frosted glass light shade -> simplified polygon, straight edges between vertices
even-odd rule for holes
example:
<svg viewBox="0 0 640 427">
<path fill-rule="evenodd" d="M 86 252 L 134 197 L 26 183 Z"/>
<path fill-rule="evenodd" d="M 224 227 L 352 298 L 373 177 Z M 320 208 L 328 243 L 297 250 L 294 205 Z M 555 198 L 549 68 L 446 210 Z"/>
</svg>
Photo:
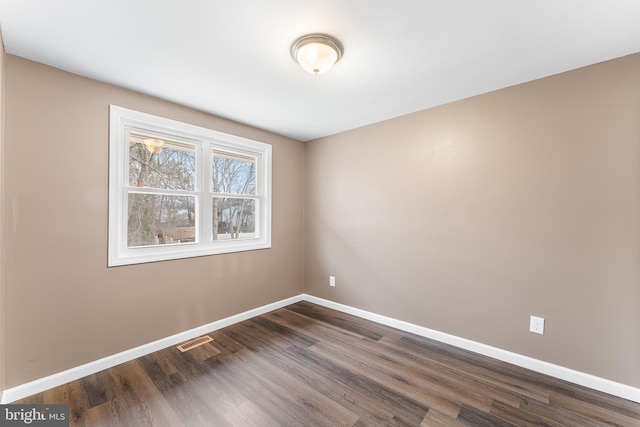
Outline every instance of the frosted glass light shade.
<svg viewBox="0 0 640 427">
<path fill-rule="evenodd" d="M 291 53 L 293 57 L 305 71 L 316 75 L 321 74 L 329 70 L 341 57 L 343 53 L 343 48 L 341 43 L 336 39 L 325 34 L 310 34 L 301 37 L 294 42 L 291 47 Z"/>
<path fill-rule="evenodd" d="M 164 141 L 159 139 L 150 138 L 146 138 L 144 141 L 145 146 L 149 152 L 154 153 L 158 153 L 163 151 L 162 146 L 163 144 L 164 146 Z"/>
</svg>

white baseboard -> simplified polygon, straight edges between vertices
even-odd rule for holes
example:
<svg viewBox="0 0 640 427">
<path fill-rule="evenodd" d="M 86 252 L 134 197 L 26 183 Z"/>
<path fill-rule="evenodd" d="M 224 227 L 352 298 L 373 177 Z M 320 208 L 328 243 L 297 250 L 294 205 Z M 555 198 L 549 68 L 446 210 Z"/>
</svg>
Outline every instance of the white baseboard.
<svg viewBox="0 0 640 427">
<path fill-rule="evenodd" d="M 205 334 L 234 324 L 300 301 L 304 298 L 302 294 L 250 310 L 180 333 L 113 355 L 36 380 L 6 390 L 2 393 L 1 404 L 9 403 L 98 372 L 171 346 L 176 345 Z"/>
<path fill-rule="evenodd" d="M 406 322 L 306 294 L 296 296 L 238 314 L 110 356 L 55 374 L 5 390 L 0 401 L 3 405 L 12 402 L 120 364 L 202 335 L 303 300 L 392 327 L 421 336 L 432 339 L 557 378 L 626 399 L 640 403 L 640 389 L 595 376 L 473 341 Z"/>
<path fill-rule="evenodd" d="M 592 375 L 501 349 L 431 329 L 338 303 L 306 294 L 303 294 L 303 300 L 329 308 L 369 320 L 424 337 L 448 344 L 509 363 L 576 384 L 636 402 L 640 403 L 640 389 Z"/>
</svg>

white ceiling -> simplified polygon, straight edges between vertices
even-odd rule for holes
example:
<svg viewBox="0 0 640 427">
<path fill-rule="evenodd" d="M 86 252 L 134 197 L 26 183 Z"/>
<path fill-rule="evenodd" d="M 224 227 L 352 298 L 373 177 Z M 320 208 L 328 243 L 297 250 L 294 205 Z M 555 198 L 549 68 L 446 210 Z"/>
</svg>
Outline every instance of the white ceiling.
<svg viewBox="0 0 640 427">
<path fill-rule="evenodd" d="M 91 78 L 101 80 L 304 141 L 317 138 L 441 104 L 640 51 L 640 0 L 215 0 L 0 0 L 0 21 L 6 52 Z M 346 49 L 342 60 L 328 73 L 317 77 L 306 73 L 290 58 L 289 47 L 300 34 L 323 31 L 340 39 Z"/>
</svg>

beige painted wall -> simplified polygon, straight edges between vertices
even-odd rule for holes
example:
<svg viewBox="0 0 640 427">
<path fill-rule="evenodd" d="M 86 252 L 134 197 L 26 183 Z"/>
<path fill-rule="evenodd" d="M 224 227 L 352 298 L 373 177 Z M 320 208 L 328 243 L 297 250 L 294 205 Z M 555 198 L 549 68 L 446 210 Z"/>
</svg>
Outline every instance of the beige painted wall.
<svg viewBox="0 0 640 427">
<path fill-rule="evenodd" d="M 303 143 L 218 118 L 167 102 L 74 75 L 7 54 L 5 61 L 6 68 L 5 201 L 4 218 L 6 297 L 5 359 L 7 388 L 15 386 L 235 314 L 303 292 Z M 112 268 L 107 267 L 108 111 L 109 103 L 269 143 L 273 146 L 273 216 L 272 249 Z"/>
<path fill-rule="evenodd" d="M 3 224 L 4 215 L 2 206 L 4 205 L 4 192 L 3 188 L 4 178 L 4 93 L 4 67 L 5 55 L 4 46 L 1 33 L 0 36 L 0 399 L 5 389 L 4 360 L 4 303 L 4 268 L 3 249 L 4 243 L 2 223 Z"/>
<path fill-rule="evenodd" d="M 305 157 L 305 292 L 311 294 L 634 386 L 640 386 L 640 124 L 640 55 L 634 55 L 379 123 L 307 143 Z M 529 315 L 546 317 L 546 332 L 543 337 L 528 332 Z M 336 275 L 337 287 L 328 287 L 328 275 Z"/>
<path fill-rule="evenodd" d="M 11 387 L 289 296 L 305 292 L 635 386 L 640 386 L 640 172 L 640 55 L 636 55 L 465 100 L 308 143 L 302 143 L 8 55 L 4 59 L 6 79 L 4 190 L 2 241 L 4 247 L 5 329 L 4 366 L 6 387 Z M 274 204 L 273 249 L 107 269 L 107 143 L 109 103 L 271 143 L 274 148 Z M 530 313 L 547 318 L 547 333 L 542 337 L 527 332 Z M 328 274 L 337 275 L 337 288 L 328 288 Z M 303 190 L 305 215 L 303 261 Z"/>
</svg>

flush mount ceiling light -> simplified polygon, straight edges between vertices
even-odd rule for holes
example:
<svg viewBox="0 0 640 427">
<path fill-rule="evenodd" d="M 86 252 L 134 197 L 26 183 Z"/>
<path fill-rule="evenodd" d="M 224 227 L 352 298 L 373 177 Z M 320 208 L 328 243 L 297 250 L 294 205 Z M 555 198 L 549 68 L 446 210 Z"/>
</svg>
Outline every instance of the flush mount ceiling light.
<svg viewBox="0 0 640 427">
<path fill-rule="evenodd" d="M 162 146 L 163 144 L 164 146 L 164 141 L 159 139 L 151 138 L 145 138 L 144 141 L 145 146 L 149 152 L 154 153 L 159 153 L 163 151 Z"/>
<path fill-rule="evenodd" d="M 326 34 L 317 33 L 315 34 L 307 34 L 295 40 L 291 47 L 291 55 L 300 65 L 306 71 L 316 75 L 321 74 L 329 70 L 343 55 L 343 47 L 339 40 Z"/>
</svg>

